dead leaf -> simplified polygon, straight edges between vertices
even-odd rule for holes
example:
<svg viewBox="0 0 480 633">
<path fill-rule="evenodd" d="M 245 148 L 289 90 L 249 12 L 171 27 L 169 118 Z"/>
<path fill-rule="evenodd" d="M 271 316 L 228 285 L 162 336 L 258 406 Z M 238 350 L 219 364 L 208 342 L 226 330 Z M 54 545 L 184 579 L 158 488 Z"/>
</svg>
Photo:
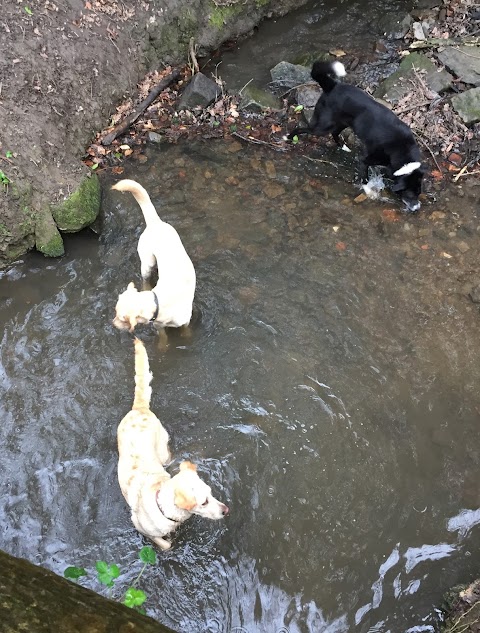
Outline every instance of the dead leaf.
<svg viewBox="0 0 480 633">
<path fill-rule="evenodd" d="M 127 156 L 131 156 L 129 155 L 133 154 L 133 150 L 132 149 L 128 149 L 124 151 L 124 155 Z"/>
<path fill-rule="evenodd" d="M 398 215 L 395 209 L 385 209 L 383 210 L 382 211 L 382 215 L 385 221 L 390 222 L 395 222 L 399 221 Z"/>
<path fill-rule="evenodd" d="M 117 174 L 122 174 L 124 172 L 124 168 L 119 166 L 112 168 L 112 173 Z"/>
<path fill-rule="evenodd" d="M 364 193 L 360 193 L 355 199 L 354 197 L 354 202 L 357 204 L 361 203 L 367 199 L 369 197 Z"/>
<path fill-rule="evenodd" d="M 271 128 L 272 133 L 277 133 L 282 131 L 282 130 L 281 126 L 274 124 L 273 125 L 272 123 Z"/>
<path fill-rule="evenodd" d="M 443 257 L 449 259 L 453 257 L 453 256 L 445 252 L 442 252 L 441 255 Z"/>
<path fill-rule="evenodd" d="M 130 146 L 127 144 L 122 144 L 124 145 L 120 145 L 120 149 L 122 150 L 126 150 L 130 149 Z"/>
<path fill-rule="evenodd" d="M 443 179 L 443 175 L 441 171 L 437 170 L 433 170 L 431 173 L 432 177 L 436 180 L 438 181 Z"/>
<path fill-rule="evenodd" d="M 335 56 L 336 57 L 342 57 L 346 55 L 345 51 L 344 51 L 341 49 L 331 49 L 333 50 L 329 50 L 329 52 L 330 54 Z"/>
</svg>

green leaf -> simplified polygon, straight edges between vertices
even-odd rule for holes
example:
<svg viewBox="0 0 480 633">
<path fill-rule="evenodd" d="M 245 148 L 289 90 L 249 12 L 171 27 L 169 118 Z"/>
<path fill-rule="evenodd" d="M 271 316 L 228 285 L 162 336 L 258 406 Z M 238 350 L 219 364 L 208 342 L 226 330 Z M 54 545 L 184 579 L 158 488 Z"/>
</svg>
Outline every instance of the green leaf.
<svg viewBox="0 0 480 633">
<path fill-rule="evenodd" d="M 294 112 L 297 113 L 303 111 L 304 107 L 303 105 L 298 105 L 294 108 Z"/>
<path fill-rule="evenodd" d="M 5 154 L 6 158 L 12 158 L 13 156 L 13 152 L 9 150 L 5 152 L 7 153 Z"/>
<path fill-rule="evenodd" d="M 144 546 L 139 553 L 139 557 L 142 562 L 148 564 L 156 564 L 157 560 L 157 556 L 155 551 L 152 547 Z"/>
<path fill-rule="evenodd" d="M 232 133 L 237 131 L 237 125 L 233 124 L 230 126 L 230 130 Z"/>
<path fill-rule="evenodd" d="M 297 144 L 299 140 L 298 136 L 296 134 L 292 139 L 292 143 L 295 144 Z"/>
<path fill-rule="evenodd" d="M 135 610 L 139 613 L 143 615 L 146 615 L 146 610 L 140 607 L 135 607 Z"/>
<path fill-rule="evenodd" d="M 96 564 L 96 569 L 99 573 L 103 573 L 107 572 L 108 568 L 108 566 L 106 562 L 102 561 L 97 561 Z"/>
<path fill-rule="evenodd" d="M 216 120 L 215 119 L 212 123 L 212 124 L 214 127 L 218 127 L 220 124 L 220 122 Z"/>
<path fill-rule="evenodd" d="M 132 608 L 141 606 L 145 602 L 147 598 L 146 594 L 141 590 L 137 589 L 131 586 L 126 592 L 123 602 L 127 607 Z"/>
<path fill-rule="evenodd" d="M 99 165 L 99 163 L 94 163 L 93 165 L 92 163 L 91 170 L 94 170 L 98 169 Z"/>
<path fill-rule="evenodd" d="M 27 14 L 31 16 L 32 14 L 33 16 L 33 11 L 27 6 L 25 6 L 24 9 Z"/>
<path fill-rule="evenodd" d="M 0 183 L 4 184 L 2 185 L 7 185 L 11 183 L 11 181 L 10 180 L 2 170 L 0 170 Z"/>
<path fill-rule="evenodd" d="M 76 580 L 83 576 L 87 576 L 88 575 L 85 569 L 80 567 L 72 566 L 68 567 L 64 570 L 64 577 L 72 580 Z"/>
<path fill-rule="evenodd" d="M 109 572 L 112 578 L 114 579 L 118 578 L 120 574 L 120 570 L 118 566 L 115 564 L 113 564 L 109 566 Z"/>
<path fill-rule="evenodd" d="M 115 152 L 114 154 L 115 158 L 120 159 L 122 158 L 122 154 L 119 152 Z"/>
</svg>

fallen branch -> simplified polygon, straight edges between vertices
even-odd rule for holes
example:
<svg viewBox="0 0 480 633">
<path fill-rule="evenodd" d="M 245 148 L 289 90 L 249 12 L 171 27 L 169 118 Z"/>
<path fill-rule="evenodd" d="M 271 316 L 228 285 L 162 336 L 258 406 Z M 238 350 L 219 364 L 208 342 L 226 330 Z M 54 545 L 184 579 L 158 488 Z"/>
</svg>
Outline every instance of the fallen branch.
<svg viewBox="0 0 480 633">
<path fill-rule="evenodd" d="M 283 151 L 283 152 L 287 151 L 287 148 L 283 146 L 253 138 L 254 137 L 246 137 L 236 132 L 232 132 L 231 135 L 236 137 L 246 142 L 256 144 L 265 145 L 273 148 L 279 151 Z"/>
<path fill-rule="evenodd" d="M 439 172 L 443 173 L 441 168 L 439 164 L 436 159 L 436 158 L 433 152 L 426 142 L 415 132 L 412 130 L 417 139 L 421 142 L 431 155 Z"/>
<path fill-rule="evenodd" d="M 180 70 L 174 70 L 173 72 L 166 76 L 158 83 L 156 87 L 152 89 L 147 97 L 142 101 L 134 112 L 127 117 L 124 121 L 120 123 L 100 141 L 103 146 L 109 146 L 117 137 L 126 132 L 131 125 L 135 122 L 160 94 L 166 88 L 180 77 Z"/>
<path fill-rule="evenodd" d="M 200 71 L 199 66 L 196 55 L 195 46 L 195 42 L 193 37 L 190 38 L 189 47 L 189 56 L 193 65 L 194 73 L 199 73 Z"/>
<path fill-rule="evenodd" d="M 480 37 L 467 36 L 463 38 L 450 38 L 446 39 L 438 38 L 431 38 L 424 40 L 420 40 L 412 42 L 409 47 L 411 49 L 436 48 L 444 45 L 445 47 L 462 45 L 467 46 L 480 46 Z"/>
</svg>

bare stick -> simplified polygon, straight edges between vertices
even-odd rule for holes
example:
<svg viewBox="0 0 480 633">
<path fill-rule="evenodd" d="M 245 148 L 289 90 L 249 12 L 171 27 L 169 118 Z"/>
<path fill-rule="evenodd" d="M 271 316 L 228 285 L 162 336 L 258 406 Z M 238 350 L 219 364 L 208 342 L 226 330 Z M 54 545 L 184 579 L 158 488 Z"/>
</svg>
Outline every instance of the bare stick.
<svg viewBox="0 0 480 633">
<path fill-rule="evenodd" d="M 141 115 L 158 96 L 161 92 L 180 77 L 180 70 L 175 70 L 165 77 L 158 83 L 156 87 L 152 89 L 148 96 L 142 101 L 134 112 L 127 117 L 124 121 L 119 124 L 101 140 L 102 145 L 107 146 L 111 144 L 116 138 L 128 130 L 128 129 Z"/>
<path fill-rule="evenodd" d="M 189 55 L 191 59 L 195 73 L 196 73 L 200 72 L 199 65 L 196 56 L 195 50 L 194 37 L 191 37 L 189 43 Z"/>
<path fill-rule="evenodd" d="M 419 135 L 414 132 L 413 132 L 418 140 L 420 141 L 429 152 L 431 155 L 436 165 L 439 172 L 442 173 L 442 170 L 436 159 L 436 158 L 432 151 L 428 145 Z"/>
<path fill-rule="evenodd" d="M 287 151 L 287 148 L 275 144 L 250 137 L 246 137 L 236 132 L 232 132 L 232 136 L 234 136 L 246 142 L 249 142 L 255 144 L 265 145 L 273 148 L 279 151 L 283 151 L 283 152 Z"/>
</svg>

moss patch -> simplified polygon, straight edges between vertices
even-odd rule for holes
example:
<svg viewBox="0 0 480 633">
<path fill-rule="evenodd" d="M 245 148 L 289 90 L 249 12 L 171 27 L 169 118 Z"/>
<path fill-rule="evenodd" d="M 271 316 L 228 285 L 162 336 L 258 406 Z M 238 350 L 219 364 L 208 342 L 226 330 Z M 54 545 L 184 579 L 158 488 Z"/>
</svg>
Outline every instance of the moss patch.
<svg viewBox="0 0 480 633">
<path fill-rule="evenodd" d="M 232 5 L 230 6 L 215 6 L 210 13 L 209 20 L 210 24 L 216 28 L 219 29 L 223 28 L 224 25 L 235 16 L 241 13 L 243 9 L 242 5 Z"/>
<path fill-rule="evenodd" d="M 76 191 L 66 200 L 58 205 L 52 207 L 52 214 L 59 229 L 65 232 L 77 232 L 89 225 L 96 219 L 100 209 L 100 201 L 101 197 L 99 180 L 97 174 L 93 174 L 89 177 L 86 177 Z"/>
<path fill-rule="evenodd" d="M 44 209 L 43 211 L 39 212 L 36 219 L 35 234 L 35 245 L 37 250 L 48 257 L 57 257 L 64 254 L 64 248 L 63 241 L 51 213 L 49 209 Z"/>
</svg>

